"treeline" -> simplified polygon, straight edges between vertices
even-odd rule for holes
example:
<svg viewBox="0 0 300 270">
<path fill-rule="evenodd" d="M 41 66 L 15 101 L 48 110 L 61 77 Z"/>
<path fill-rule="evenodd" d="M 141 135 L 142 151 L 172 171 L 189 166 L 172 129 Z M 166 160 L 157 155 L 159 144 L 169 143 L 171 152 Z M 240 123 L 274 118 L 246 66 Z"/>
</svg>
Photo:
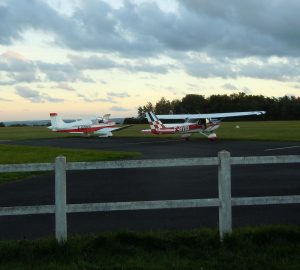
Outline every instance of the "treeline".
<svg viewBox="0 0 300 270">
<path fill-rule="evenodd" d="M 153 111 L 157 114 L 162 114 L 207 113 L 229 112 L 252 111 L 267 111 L 266 115 L 258 117 L 253 117 L 243 118 L 243 120 L 247 119 L 256 120 L 300 120 L 300 98 L 292 96 L 285 96 L 277 98 L 275 97 L 266 97 L 262 95 L 248 95 L 244 93 L 235 93 L 237 94 L 225 95 L 212 95 L 206 98 L 204 95 L 189 94 L 182 98 L 181 100 L 177 99 L 170 101 L 162 97 L 155 105 L 150 102 L 143 106 L 138 106 L 138 117 L 137 122 L 145 122 L 144 115 L 146 111 Z"/>
</svg>

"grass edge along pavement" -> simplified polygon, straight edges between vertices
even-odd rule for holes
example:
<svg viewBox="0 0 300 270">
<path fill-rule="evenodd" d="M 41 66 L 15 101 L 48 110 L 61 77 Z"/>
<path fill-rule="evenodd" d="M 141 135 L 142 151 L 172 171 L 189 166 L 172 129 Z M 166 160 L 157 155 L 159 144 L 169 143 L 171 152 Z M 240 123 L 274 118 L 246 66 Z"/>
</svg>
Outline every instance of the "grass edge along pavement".
<svg viewBox="0 0 300 270">
<path fill-rule="evenodd" d="M 30 146 L 12 145 L 8 145 L 0 144 L 0 164 L 10 164 L 33 163 L 45 163 L 54 162 L 56 156 L 62 155 L 66 157 L 67 162 L 86 161 L 86 162 L 101 161 L 118 160 L 123 159 L 134 158 L 140 156 L 140 153 L 136 152 L 108 151 L 84 149 L 72 149 L 52 147 L 36 147 Z M 37 176 L 42 174 L 45 172 L 19 172 L 15 173 L 0 173 L 0 184 L 6 182 L 26 178 Z"/>
<path fill-rule="evenodd" d="M 270 225 L 247 228 L 237 228 L 231 235 L 227 235 L 222 243 L 219 239 L 218 230 L 202 228 L 186 231 L 133 232 L 125 231 L 100 233 L 96 235 L 70 236 L 66 243 L 58 244 L 54 238 L 45 238 L 37 240 L 0 241 L 0 269 L 113 269 L 224 269 L 254 269 L 258 270 L 265 269 L 300 269 L 300 226 L 284 225 Z"/>
</svg>

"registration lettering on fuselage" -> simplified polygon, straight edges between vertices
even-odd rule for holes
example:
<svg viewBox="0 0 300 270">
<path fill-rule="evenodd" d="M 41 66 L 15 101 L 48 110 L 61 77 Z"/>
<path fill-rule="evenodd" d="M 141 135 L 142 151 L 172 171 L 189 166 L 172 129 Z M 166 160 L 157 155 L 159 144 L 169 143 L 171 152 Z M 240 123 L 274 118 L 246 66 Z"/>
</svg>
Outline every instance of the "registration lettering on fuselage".
<svg viewBox="0 0 300 270">
<path fill-rule="evenodd" d="M 81 125 L 77 127 L 79 128 L 77 129 L 84 129 L 91 128 L 91 126 L 89 125 Z"/>
<path fill-rule="evenodd" d="M 178 132 L 185 132 L 189 131 L 189 126 L 179 126 L 178 130 L 180 131 Z"/>
</svg>

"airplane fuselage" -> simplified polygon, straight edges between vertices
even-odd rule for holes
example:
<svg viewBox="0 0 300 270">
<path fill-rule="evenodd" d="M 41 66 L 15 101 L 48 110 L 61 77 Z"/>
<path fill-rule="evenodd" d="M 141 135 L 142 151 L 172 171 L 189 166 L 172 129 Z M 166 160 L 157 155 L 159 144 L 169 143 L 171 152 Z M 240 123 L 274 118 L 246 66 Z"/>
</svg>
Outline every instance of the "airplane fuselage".
<svg viewBox="0 0 300 270">
<path fill-rule="evenodd" d="M 112 128 L 117 126 L 115 125 L 80 125 L 76 126 L 66 127 L 65 128 L 54 130 L 52 130 L 58 132 L 73 133 L 92 133 L 102 130 L 100 129 L 108 128 Z"/>
<path fill-rule="evenodd" d="M 50 127 L 51 130 L 56 132 L 69 133 L 82 133 L 89 134 L 102 131 L 101 130 L 101 129 L 108 128 L 112 128 L 116 127 L 116 126 L 115 122 L 109 121 L 108 123 L 102 124 L 93 124 L 91 120 L 80 120 L 75 122 L 67 123 L 63 123 L 62 125 L 58 125 L 54 127 Z"/>
<path fill-rule="evenodd" d="M 161 128 L 151 129 L 151 132 L 148 132 L 156 135 L 163 134 L 185 134 L 196 133 L 207 132 L 211 132 L 217 129 L 220 125 L 220 124 L 209 123 L 205 125 L 198 124 L 196 123 L 192 124 L 186 123 L 184 123 L 179 125 L 177 124 L 165 124 L 165 127 Z"/>
</svg>

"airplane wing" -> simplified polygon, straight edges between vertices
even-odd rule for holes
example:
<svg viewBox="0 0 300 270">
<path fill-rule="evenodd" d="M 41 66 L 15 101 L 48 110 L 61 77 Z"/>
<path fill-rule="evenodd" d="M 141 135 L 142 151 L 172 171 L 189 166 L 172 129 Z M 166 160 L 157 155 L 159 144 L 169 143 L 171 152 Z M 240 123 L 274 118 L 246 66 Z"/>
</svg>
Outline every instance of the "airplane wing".
<svg viewBox="0 0 300 270">
<path fill-rule="evenodd" d="M 129 127 L 133 125 L 125 125 L 127 126 L 123 126 L 108 128 L 103 128 L 96 132 L 94 133 L 107 133 L 115 131 L 124 129 Z"/>
<path fill-rule="evenodd" d="M 198 119 L 215 118 L 219 118 L 236 117 L 254 115 L 262 115 L 266 113 L 265 111 L 249 111 L 247 112 L 237 112 L 221 113 L 201 114 L 184 114 L 164 115 L 158 115 L 156 116 L 160 119 Z"/>
</svg>

